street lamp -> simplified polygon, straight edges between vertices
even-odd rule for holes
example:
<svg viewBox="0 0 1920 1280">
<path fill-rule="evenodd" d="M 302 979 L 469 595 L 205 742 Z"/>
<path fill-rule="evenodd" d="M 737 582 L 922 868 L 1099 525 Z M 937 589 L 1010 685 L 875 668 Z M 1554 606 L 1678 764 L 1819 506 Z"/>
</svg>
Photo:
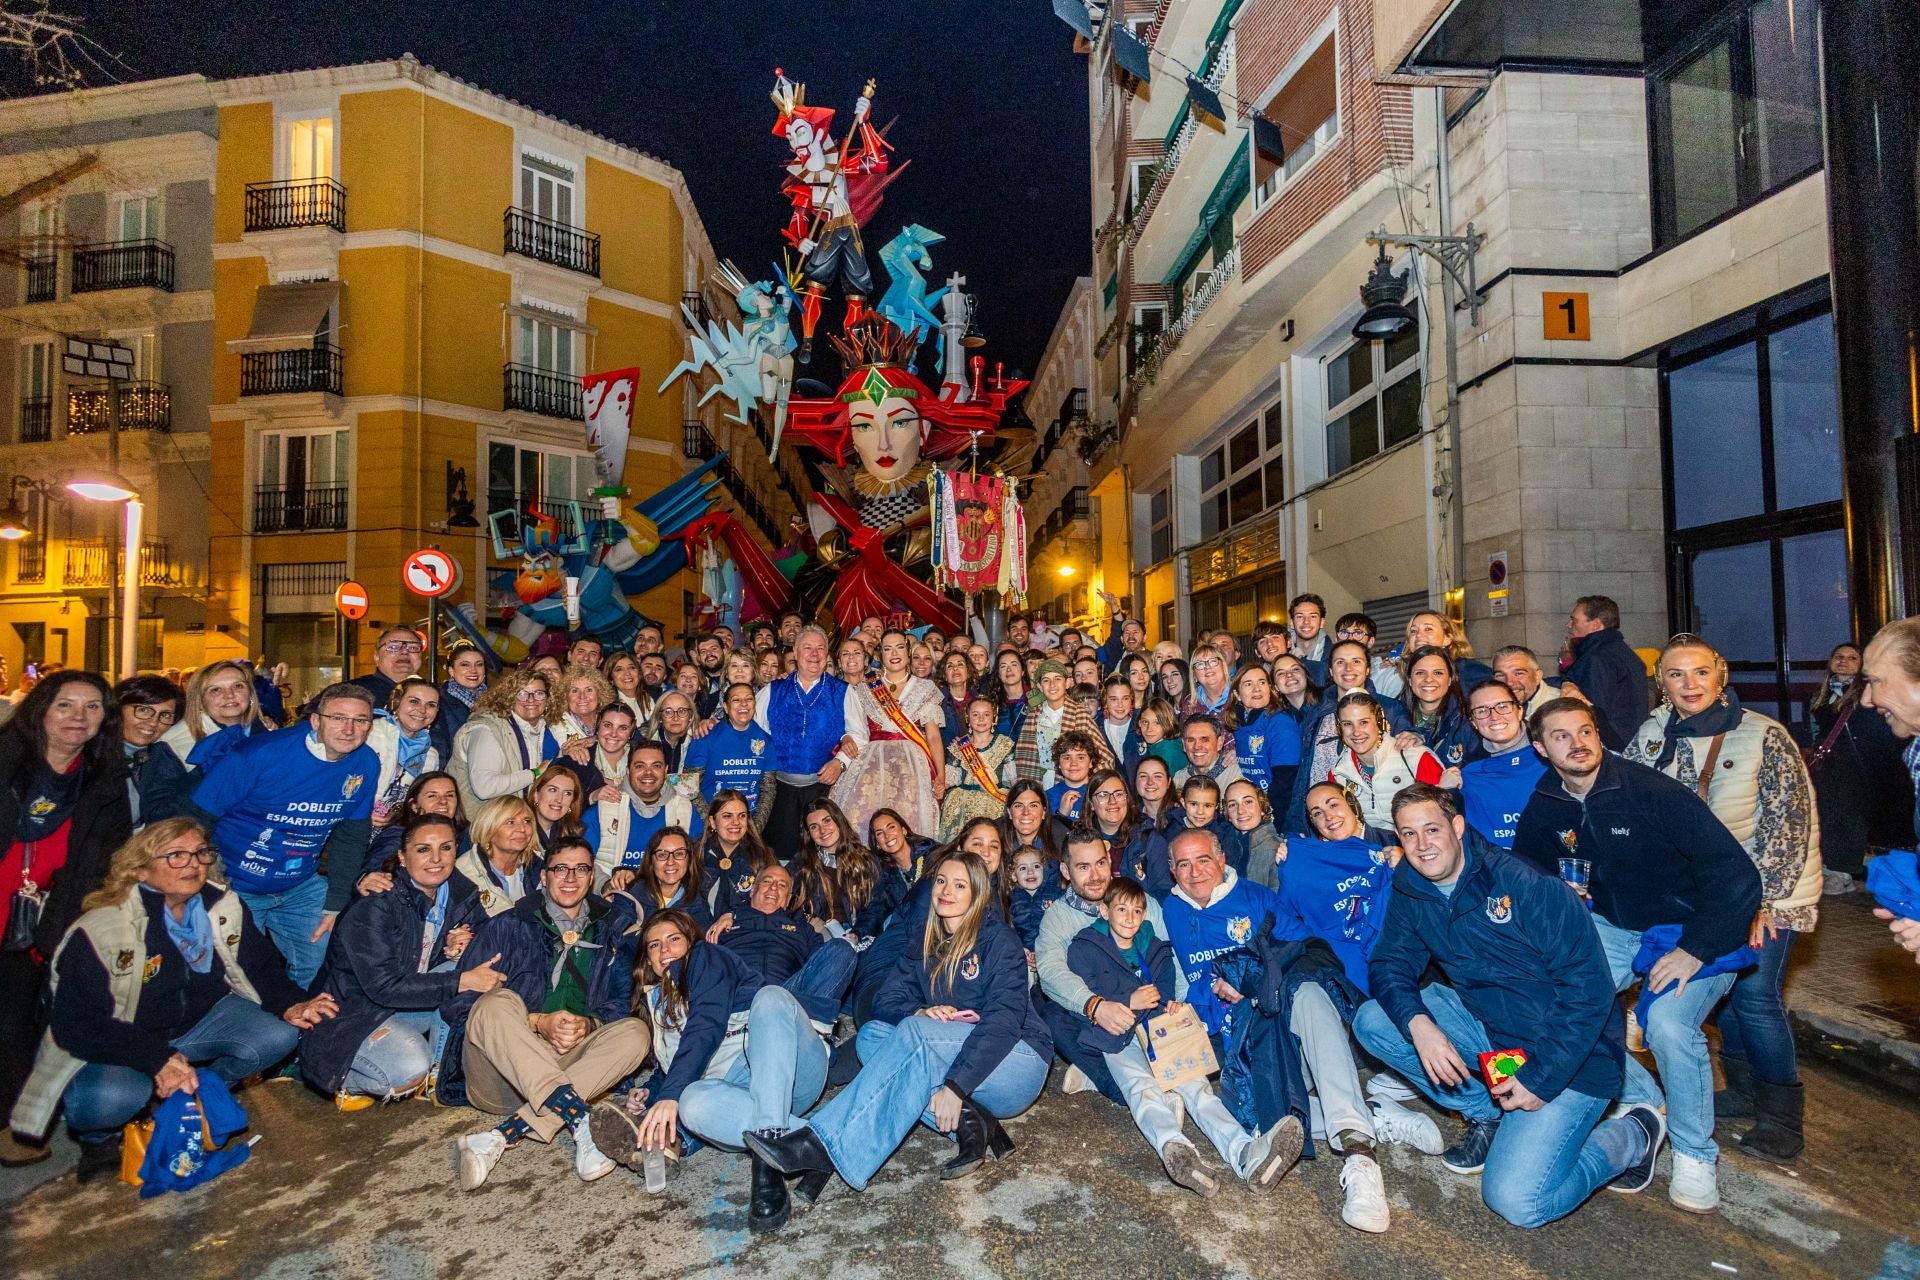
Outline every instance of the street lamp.
<svg viewBox="0 0 1920 1280">
<path fill-rule="evenodd" d="M 106 504 L 122 503 L 125 508 L 120 611 L 121 617 L 118 676 L 123 679 L 134 674 L 137 664 L 137 630 L 140 571 L 138 557 L 141 540 L 143 505 L 134 486 L 117 472 L 86 469 L 69 472 L 62 482 L 68 491 L 85 500 Z"/>
<path fill-rule="evenodd" d="M 1057 568 L 1056 573 L 1063 578 L 1070 578 L 1074 576 L 1076 572 L 1075 566 L 1070 563 L 1061 563 Z"/>
</svg>

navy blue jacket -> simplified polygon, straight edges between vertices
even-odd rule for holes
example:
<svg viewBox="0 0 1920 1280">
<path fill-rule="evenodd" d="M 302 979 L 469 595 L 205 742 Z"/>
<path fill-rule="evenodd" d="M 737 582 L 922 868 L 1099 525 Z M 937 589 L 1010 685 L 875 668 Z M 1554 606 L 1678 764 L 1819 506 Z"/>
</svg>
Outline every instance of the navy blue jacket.
<svg viewBox="0 0 1920 1280">
<path fill-rule="evenodd" d="M 1109 933 L 1091 924 L 1072 939 L 1067 952 L 1068 967 L 1100 999 L 1126 1006 L 1139 986 L 1149 983 L 1159 989 L 1163 1003 L 1159 1009 L 1135 1011 L 1135 1026 L 1164 1011 L 1166 1003 L 1174 1000 L 1176 967 L 1172 947 L 1165 939 L 1153 935 L 1146 949 L 1144 974 L 1127 963 Z M 1134 1038 L 1133 1033 L 1110 1034 L 1089 1019 L 1079 1018 L 1079 1042 L 1088 1052 L 1104 1054 L 1122 1051 Z M 1142 930 L 1150 933 L 1150 926 L 1143 921 Z"/>
<path fill-rule="evenodd" d="M 443 764 L 451 759 L 453 738 L 471 717 L 472 707 L 447 691 L 451 681 L 446 681 L 442 683 L 439 708 L 434 721 L 429 727 L 430 744 L 436 749 Z"/>
<path fill-rule="evenodd" d="M 1050 865 L 1047 876 L 1038 889 L 1028 890 L 1018 885 L 1012 887 L 1010 894 L 1013 924 L 1025 947 L 1030 951 L 1034 948 L 1041 919 L 1046 911 L 1064 892 L 1064 887 L 1059 882 L 1058 876 Z"/>
<path fill-rule="evenodd" d="M 1045 1023 L 1031 1004 L 1026 951 L 1017 933 L 991 910 L 984 914 L 975 948 L 961 960 L 950 989 L 944 981 L 936 983 L 932 965 L 915 946 L 902 956 L 875 998 L 874 1019 L 896 1024 L 925 1008 L 942 1005 L 973 1011 L 979 1018 L 950 1066 L 943 1082 L 962 1095 L 970 1095 L 1023 1039 L 1045 1061 L 1051 1061 L 1052 1043 Z"/>
<path fill-rule="evenodd" d="M 1546 770 L 1521 816 L 1512 850 L 1545 873 L 1557 876 L 1560 857 L 1578 857 L 1592 862 L 1589 889 L 1595 912 L 1622 929 L 1641 931 L 1660 924 L 1681 924 L 1680 947 L 1705 962 L 1744 945 L 1761 900 L 1761 880 L 1743 847 L 1692 789 L 1652 768 L 1609 753 L 1604 759 L 1583 804 L 1568 795 L 1557 771 Z"/>
<path fill-rule="evenodd" d="M 544 919 L 545 891 L 535 888 L 508 910 L 488 919 L 462 954 L 460 971 L 478 967 L 498 952 L 501 958 L 495 967 L 506 976 L 505 988 L 520 996 L 530 1012 L 540 1011 L 549 993 L 552 961 Z M 615 909 L 606 898 L 589 894 L 585 901 L 590 918 L 600 924 L 588 974 L 587 1013 L 605 1024 L 630 1015 L 633 961 L 639 934 L 631 926 L 631 914 Z M 448 1022 L 463 1024 L 477 993 L 459 992 L 441 1012 Z"/>
<path fill-rule="evenodd" d="M 1157 833 L 1158 841 L 1148 845 L 1145 869 L 1146 878 L 1143 884 L 1150 896 L 1164 900 L 1174 889 L 1169 857 L 1171 840 L 1188 828 L 1184 810 L 1171 810 L 1165 831 Z M 1220 845 L 1227 864 L 1238 874 L 1246 874 L 1248 848 L 1244 834 L 1233 827 L 1218 807 L 1214 818 L 1204 829 L 1213 833 Z"/>
<path fill-rule="evenodd" d="M 762 912 L 743 901 L 734 912 L 732 928 L 722 936 L 720 944 L 739 958 L 756 980 L 753 987 L 784 984 L 822 944 L 822 937 L 800 910 Z"/>
<path fill-rule="evenodd" d="M 725 1038 L 727 1023 L 732 1014 L 747 1011 L 762 983 L 742 959 L 726 948 L 701 942 L 667 971 L 670 979 L 676 979 L 684 966 L 689 990 L 685 1021 L 671 1068 L 664 1073 L 656 1071 L 647 1082 L 650 1101 L 678 1101 L 685 1088 L 702 1077 L 710 1060 Z"/>
<path fill-rule="evenodd" d="M 302 1074 L 318 1089 L 331 1094 L 343 1086 L 359 1046 L 391 1013 L 404 1010 L 436 1010 L 454 999 L 460 977 L 455 970 L 421 973 L 418 968 L 423 928 L 433 900 L 402 873 L 389 891 L 358 897 L 338 918 L 314 990 L 333 995 L 341 1011 L 303 1033 L 299 1061 Z M 440 964 L 447 934 L 463 923 L 478 932 L 487 919 L 476 885 L 456 871 L 448 880 L 448 907 L 434 939 L 431 963 Z"/>
<path fill-rule="evenodd" d="M 1115 765 L 1130 780 L 1134 769 L 1144 752 L 1145 744 L 1138 727 L 1138 715 L 1129 718 L 1123 740 L 1123 746 Z M 1107 721 L 1104 709 L 1095 714 L 1095 724 L 1101 740 L 1110 748 L 1112 744 L 1106 733 Z"/>
<path fill-rule="evenodd" d="M 1420 980 L 1430 964 L 1437 965 L 1468 1011 L 1483 1024 L 1493 1049 L 1522 1048 L 1529 1059 L 1516 1074 L 1529 1091 L 1548 1103 L 1568 1088 L 1588 1097 L 1611 1099 L 1619 1095 L 1623 1074 L 1622 1024 L 1607 959 L 1583 903 L 1566 884 L 1495 848 L 1469 830 L 1463 871 L 1450 898 L 1404 861 L 1396 871 L 1380 937 L 1368 963 L 1372 994 L 1404 1036 L 1414 1016 L 1427 1012 L 1420 995 Z"/>
<path fill-rule="evenodd" d="M 1622 751 L 1649 714 L 1651 693 L 1645 665 L 1617 628 L 1606 628 L 1572 642 L 1574 661 L 1565 673 L 1566 680 L 1572 681 L 1599 712 L 1598 724 L 1602 739 L 1610 750 Z"/>
<path fill-rule="evenodd" d="M 1457 767 L 1477 759 L 1485 754 L 1484 744 L 1464 714 L 1453 704 L 1443 704 L 1443 710 L 1433 723 L 1425 727 L 1415 726 L 1413 730 L 1444 767 Z"/>
</svg>

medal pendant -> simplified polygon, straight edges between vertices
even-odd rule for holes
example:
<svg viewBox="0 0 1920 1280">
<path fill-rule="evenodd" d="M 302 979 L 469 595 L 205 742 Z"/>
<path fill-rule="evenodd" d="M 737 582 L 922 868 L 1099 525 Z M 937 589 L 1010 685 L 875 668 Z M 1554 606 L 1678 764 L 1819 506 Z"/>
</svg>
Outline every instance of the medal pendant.
<svg viewBox="0 0 1920 1280">
<path fill-rule="evenodd" d="M 577 930 L 565 930 L 561 936 L 563 944 L 569 947 L 573 946 L 579 941 L 580 935 Z"/>
</svg>

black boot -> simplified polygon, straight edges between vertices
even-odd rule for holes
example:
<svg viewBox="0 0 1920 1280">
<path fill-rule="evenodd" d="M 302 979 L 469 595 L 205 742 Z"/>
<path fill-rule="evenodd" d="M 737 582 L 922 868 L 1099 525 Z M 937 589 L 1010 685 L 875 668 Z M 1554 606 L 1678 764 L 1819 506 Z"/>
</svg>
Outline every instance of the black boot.
<svg viewBox="0 0 1920 1280">
<path fill-rule="evenodd" d="M 1755 1117 L 1755 1082 L 1748 1064 L 1744 1059 L 1733 1058 L 1722 1054 L 1719 1059 L 1728 1086 L 1714 1094 L 1715 1116 L 1721 1119 L 1742 1119 Z"/>
<path fill-rule="evenodd" d="M 76 1181 L 83 1185 L 99 1181 L 117 1178 L 121 1167 L 123 1144 L 122 1138 L 117 1135 L 102 1142 L 84 1142 L 79 1144 L 79 1159 L 76 1171 Z"/>
<path fill-rule="evenodd" d="M 1754 1078 L 1752 1082 L 1758 1123 L 1738 1141 L 1739 1148 L 1746 1153 L 1774 1163 L 1789 1164 L 1795 1161 L 1804 1148 L 1803 1112 L 1804 1108 L 1804 1086 L 1773 1084 Z"/>
<path fill-rule="evenodd" d="M 785 1176 L 756 1155 L 751 1157 L 752 1175 L 752 1186 L 748 1224 L 751 1232 L 771 1232 L 783 1226 L 790 1218 L 791 1204 Z"/>
<path fill-rule="evenodd" d="M 833 1175 L 824 1171 L 810 1171 L 799 1176 L 792 1185 L 792 1192 L 810 1206 L 816 1202 Z"/>
<path fill-rule="evenodd" d="M 989 1157 L 997 1160 L 1012 1152 L 1014 1145 L 996 1118 L 972 1102 L 969 1096 L 961 1094 L 961 1109 L 956 1131 L 958 1150 L 954 1158 L 942 1167 L 940 1176 L 944 1180 L 957 1179 L 970 1173 Z"/>
<path fill-rule="evenodd" d="M 745 1143 L 753 1154 L 783 1174 L 796 1175 L 810 1172 L 833 1173 L 834 1168 L 831 1158 L 811 1128 L 804 1126 L 784 1133 L 769 1130 L 749 1131 L 743 1135 Z"/>
</svg>

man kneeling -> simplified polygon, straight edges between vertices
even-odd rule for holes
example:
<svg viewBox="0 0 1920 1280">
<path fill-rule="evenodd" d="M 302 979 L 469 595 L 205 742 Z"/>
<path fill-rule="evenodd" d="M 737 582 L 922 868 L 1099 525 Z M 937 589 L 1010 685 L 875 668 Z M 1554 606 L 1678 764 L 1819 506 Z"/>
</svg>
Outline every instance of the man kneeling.
<svg viewBox="0 0 1920 1280">
<path fill-rule="evenodd" d="M 1600 1120 L 1623 1084 L 1623 1036 L 1608 964 L 1582 902 L 1567 885 L 1476 838 L 1468 848 L 1465 825 L 1451 793 L 1417 782 L 1394 796 L 1392 817 L 1406 857 L 1395 872 L 1394 895 L 1368 968 L 1374 999 L 1360 1009 L 1353 1029 L 1363 1045 L 1439 1103 L 1468 1117 L 1469 1135 L 1447 1162 L 1461 1172 L 1483 1171 L 1482 1194 L 1487 1206 L 1518 1227 L 1538 1227 L 1573 1212 L 1600 1185 L 1634 1193 L 1648 1186 L 1667 1125 L 1656 1108 L 1634 1105 L 1620 1119 Z M 1509 1049 L 1521 1064 L 1484 1085 L 1472 1064 Z M 1431 962 L 1452 985 L 1417 985 Z"/>
<path fill-rule="evenodd" d="M 529 1136 L 549 1143 L 563 1127 L 571 1130 L 575 1145 L 575 1171 L 588 1182 L 612 1172 L 615 1163 L 595 1147 L 587 1125 L 591 1102 L 638 1068 L 651 1047 L 647 1025 L 629 1016 L 635 938 L 604 899 L 589 893 L 595 871 L 592 849 L 583 839 L 561 839 L 542 870 L 539 890 L 485 923 L 464 953 L 463 968 L 487 959 L 505 976 L 504 985 L 473 1000 L 467 1020 L 463 1062 L 470 1105 L 507 1118 L 500 1125 L 457 1140 L 456 1161 L 462 1189 L 480 1187 L 508 1147 Z"/>
<path fill-rule="evenodd" d="M 1204 1079 L 1192 1080 L 1168 1094 L 1159 1084 L 1132 1025 L 1122 1033 L 1109 1032 L 1096 1022 L 1082 1019 L 1078 1034 L 1086 1051 L 1101 1053 L 1139 1129 L 1154 1147 L 1172 1181 L 1210 1198 L 1219 1189 L 1214 1175 L 1183 1131 L 1183 1105 L 1236 1175 L 1258 1191 L 1270 1189 L 1299 1153 L 1299 1141 L 1275 1143 L 1280 1125 L 1258 1136 L 1245 1130 Z M 1142 884 L 1121 876 L 1110 882 L 1098 906 L 1102 920 L 1079 932 L 1069 947 L 1068 965 L 1102 1003 L 1109 1002 L 1131 1011 L 1137 1025 L 1161 1011 L 1174 1011 L 1175 958 L 1171 946 L 1146 923 L 1148 898 Z"/>
</svg>

